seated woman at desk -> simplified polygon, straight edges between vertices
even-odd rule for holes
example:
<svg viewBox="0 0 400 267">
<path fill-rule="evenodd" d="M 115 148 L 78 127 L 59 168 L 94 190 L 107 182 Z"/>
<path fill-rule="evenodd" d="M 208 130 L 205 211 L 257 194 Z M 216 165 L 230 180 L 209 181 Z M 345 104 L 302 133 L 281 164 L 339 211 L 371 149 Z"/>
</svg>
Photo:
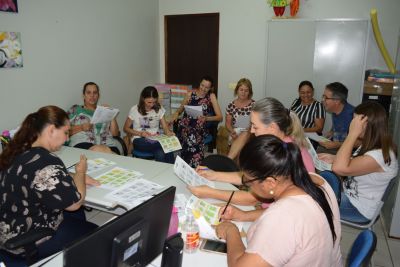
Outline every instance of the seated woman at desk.
<svg viewBox="0 0 400 267">
<path fill-rule="evenodd" d="M 165 109 L 159 104 L 158 99 L 159 96 L 156 88 L 152 86 L 148 86 L 143 89 L 140 96 L 139 104 L 133 106 L 130 111 L 124 125 L 124 132 L 130 136 L 133 143 L 133 150 L 137 149 L 144 152 L 149 152 L 153 154 L 156 161 L 170 163 L 174 163 L 174 157 L 173 152 L 165 153 L 164 152 L 159 142 L 146 138 L 156 135 L 160 133 L 160 123 L 165 135 L 171 136 L 175 134 L 169 129 L 164 117 L 165 113 Z"/>
<path fill-rule="evenodd" d="M 77 211 L 83 203 L 86 195 L 86 184 L 98 185 L 98 182 L 86 176 L 87 165 L 85 156 L 82 155 L 75 168 L 75 173 L 72 177 L 68 172 L 63 162 L 53 152 L 57 151 L 68 139 L 68 134 L 70 126 L 67 112 L 55 106 L 41 107 L 38 111 L 28 115 L 13 138 L 0 155 L 0 193 L 1 197 L 0 206 L 0 248 L 4 249 L 3 245 L 7 240 L 21 235 L 33 229 L 40 228 L 51 228 L 56 230 L 56 234 L 48 240 L 41 240 L 38 245 L 39 258 L 43 258 L 63 249 L 65 245 L 96 228 L 97 226 L 85 220 L 83 211 L 79 210 L 78 214 L 63 211 Z M 10 253 L 22 253 L 19 249 Z"/>
<path fill-rule="evenodd" d="M 229 205 L 221 216 L 222 220 L 253 221 L 247 233 L 247 249 L 243 244 L 239 231 L 235 224 L 225 221 L 218 225 L 216 229 L 217 236 L 227 241 L 227 252 L 228 266 L 251 266 L 255 267 L 268 266 L 342 266 L 340 247 L 341 230 L 338 206 L 334 193 L 327 182 L 318 175 L 306 171 L 299 148 L 294 143 L 287 143 L 272 135 L 264 135 L 251 140 L 243 149 L 239 156 L 239 163 L 243 172 L 242 183 L 248 185 L 254 193 L 263 198 L 272 198 L 276 201 L 266 210 L 242 211 Z"/>
<path fill-rule="evenodd" d="M 314 100 L 314 87 L 310 81 L 302 81 L 299 85 L 298 89 L 299 97 L 292 104 L 290 109 L 296 113 L 300 120 L 305 132 L 311 132 L 322 133 L 324 127 L 325 117 L 325 110 L 321 102 Z"/>
<path fill-rule="evenodd" d="M 98 84 L 91 82 L 87 82 L 83 88 L 83 97 L 84 105 L 73 105 L 68 111 L 71 125 L 70 132 L 70 141 L 69 145 L 77 148 L 88 149 L 99 152 L 120 154 L 120 153 L 114 142 L 113 136 L 119 136 L 119 131 L 117 122 L 115 117 L 111 122 L 92 124 L 90 122 L 96 109 L 100 95 Z"/>
<path fill-rule="evenodd" d="M 179 122 L 177 134 L 180 140 L 182 147 L 181 156 L 183 160 L 193 167 L 196 167 L 200 164 L 204 157 L 204 150 L 205 148 L 204 139 L 208 133 L 207 124 L 209 122 L 218 122 L 222 121 L 222 115 L 216 96 L 213 91 L 214 84 L 212 77 L 204 76 L 201 80 L 199 87 L 192 91 L 188 92 L 185 98 L 182 102 L 180 106 L 173 115 L 172 120 L 176 121 L 180 114 L 180 113 L 184 112 L 183 118 Z M 184 105 L 195 106 L 202 106 L 202 116 L 195 118 L 188 115 L 184 109 Z"/>
<path fill-rule="evenodd" d="M 251 113 L 251 132 L 258 136 L 267 134 L 271 134 L 279 138 L 285 142 L 293 142 L 301 148 L 301 155 L 307 170 L 313 172 L 315 171 L 313 161 L 307 149 L 308 145 L 298 118 L 295 114 L 284 107 L 277 99 L 268 97 L 256 102 Z M 198 173 L 208 179 L 223 182 L 227 182 L 239 185 L 241 184 L 241 172 L 217 172 L 199 167 Z M 188 187 L 193 194 L 201 198 L 213 198 L 228 201 L 231 191 L 219 190 L 206 186 Z M 258 201 L 258 197 L 252 193 L 244 191 L 239 191 L 232 197 L 232 203 L 243 205 L 255 205 Z M 262 202 L 266 200 L 260 199 Z"/>
<path fill-rule="evenodd" d="M 397 149 L 389 133 L 387 116 L 385 110 L 379 103 L 367 101 L 356 107 L 354 111 L 354 117 L 349 126 L 349 132 L 345 140 L 339 149 L 336 155 L 319 153 L 319 158 L 332 164 L 332 172 L 325 171 L 323 175 L 336 191 L 335 193 L 340 200 L 340 210 L 341 218 L 350 221 L 358 223 L 364 223 L 369 222 L 377 209 L 380 201 L 390 181 L 397 175 L 398 169 L 398 163 L 396 155 Z M 361 146 L 353 155 L 352 151 L 355 143 L 361 140 Z M 343 189 L 340 180 L 335 174 L 346 177 L 343 181 Z"/>
<path fill-rule="evenodd" d="M 226 128 L 230 134 L 229 139 L 229 143 L 230 143 L 237 138 L 248 138 L 249 134 L 250 119 L 249 118 L 251 111 L 255 101 L 252 98 L 253 93 L 251 81 L 247 78 L 243 78 L 238 81 L 235 89 L 234 94 L 237 98 L 230 103 L 228 105 L 226 109 L 226 117 L 225 124 Z M 228 157 L 234 159 L 238 155 L 234 151 L 229 151 Z M 239 120 L 245 119 L 248 118 L 248 125 L 239 125 L 243 122 Z M 246 137 L 242 137 L 242 135 L 246 135 Z"/>
</svg>

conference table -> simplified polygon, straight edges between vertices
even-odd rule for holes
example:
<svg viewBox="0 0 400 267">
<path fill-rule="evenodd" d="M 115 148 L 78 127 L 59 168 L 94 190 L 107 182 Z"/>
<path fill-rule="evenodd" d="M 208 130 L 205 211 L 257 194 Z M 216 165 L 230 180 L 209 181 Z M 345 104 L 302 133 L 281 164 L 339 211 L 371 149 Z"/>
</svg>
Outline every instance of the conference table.
<svg viewBox="0 0 400 267">
<path fill-rule="evenodd" d="M 71 166 L 79 161 L 79 157 L 83 154 L 89 159 L 103 158 L 114 162 L 117 164 L 98 171 L 100 173 L 93 173 L 92 176 L 94 177 L 116 166 L 130 170 L 134 170 L 144 174 L 143 178 L 166 187 L 172 186 L 176 186 L 176 194 L 184 194 L 188 200 L 192 193 L 187 189 L 187 185 L 175 175 L 172 164 L 163 163 L 124 156 L 96 152 L 75 148 L 67 147 L 63 147 L 56 154 L 61 158 L 66 166 Z M 105 197 L 111 191 L 105 188 L 92 186 L 87 189 L 86 201 L 85 205 L 117 215 L 119 215 L 127 210 L 110 200 Z M 199 249 L 197 252 L 190 254 L 184 253 L 182 266 L 187 267 L 194 267 L 215 266 L 222 267 L 227 265 L 226 255 L 214 253 L 206 252 Z M 63 265 L 63 257 L 62 252 L 50 260 L 43 260 L 33 266 L 59 267 Z M 230 190 L 237 190 L 235 187 L 227 183 L 216 182 L 215 187 L 219 189 Z M 161 266 L 161 254 L 148 266 L 153 267 Z"/>
</svg>

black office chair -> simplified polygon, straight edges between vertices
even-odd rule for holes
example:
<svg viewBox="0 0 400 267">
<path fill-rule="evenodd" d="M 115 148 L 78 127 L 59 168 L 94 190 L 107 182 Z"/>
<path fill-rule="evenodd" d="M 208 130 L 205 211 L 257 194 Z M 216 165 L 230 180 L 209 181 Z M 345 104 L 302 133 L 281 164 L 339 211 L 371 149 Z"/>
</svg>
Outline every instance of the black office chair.
<svg viewBox="0 0 400 267">
<path fill-rule="evenodd" d="M 116 136 L 113 136 L 114 142 L 116 146 L 120 152 L 120 156 L 121 155 L 127 156 L 128 154 L 128 149 L 124 141 L 120 136 L 120 135 Z"/>
<path fill-rule="evenodd" d="M 201 164 L 202 165 L 207 167 L 212 170 L 216 171 L 227 172 L 234 172 L 239 171 L 239 168 L 233 160 L 226 156 L 217 154 L 213 154 L 204 158 Z"/>
<path fill-rule="evenodd" d="M 7 267 L 17 267 L 28 266 L 34 263 L 38 260 L 38 252 L 36 242 L 43 238 L 54 235 L 55 231 L 50 228 L 40 228 L 31 230 L 26 233 L 10 239 L 4 243 L 4 247 L 9 250 L 15 250 L 20 248 L 24 248 L 24 253 L 19 256 L 15 256 L 8 252 L 4 250 L 0 250 L 0 262 L 4 262 Z"/>
</svg>

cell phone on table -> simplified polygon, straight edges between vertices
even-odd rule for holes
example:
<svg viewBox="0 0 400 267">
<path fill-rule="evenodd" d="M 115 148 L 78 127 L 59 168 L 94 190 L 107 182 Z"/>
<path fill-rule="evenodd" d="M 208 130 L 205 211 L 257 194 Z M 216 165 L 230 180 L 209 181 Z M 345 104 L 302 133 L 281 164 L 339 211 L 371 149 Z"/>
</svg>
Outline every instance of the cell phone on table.
<svg viewBox="0 0 400 267">
<path fill-rule="evenodd" d="M 204 239 L 201 245 L 200 249 L 204 251 L 212 252 L 216 253 L 225 254 L 227 253 L 227 248 L 226 243 L 218 241 L 212 240 Z"/>
</svg>

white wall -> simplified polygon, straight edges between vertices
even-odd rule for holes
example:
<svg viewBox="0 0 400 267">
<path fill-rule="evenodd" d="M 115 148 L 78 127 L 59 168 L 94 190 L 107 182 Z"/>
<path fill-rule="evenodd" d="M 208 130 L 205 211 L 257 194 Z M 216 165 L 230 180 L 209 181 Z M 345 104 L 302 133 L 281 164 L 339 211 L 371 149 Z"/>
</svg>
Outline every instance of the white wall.
<svg viewBox="0 0 400 267">
<path fill-rule="evenodd" d="M 67 1 L 57 0 L 18 0 L 19 14 L 0 12 L 0 31 L 14 31 L 21 32 L 24 66 L 20 69 L 0 69 L 0 130 L 15 127 L 29 113 L 44 105 L 55 104 L 67 110 L 72 104 L 82 103 L 82 85 L 89 80 L 99 84 L 101 92 L 100 103 L 107 103 L 122 110 L 117 118 L 120 124 L 124 122 L 130 107 L 137 103 L 141 89 L 158 81 L 159 73 L 159 63 L 158 0 L 86 0 L 82 1 L 76 0 Z"/>
<path fill-rule="evenodd" d="M 267 20 L 273 16 L 273 11 L 264 0 L 204 0 L 200 1 L 194 0 L 160 0 L 159 7 L 160 11 L 160 29 L 164 28 L 164 15 L 186 14 L 220 12 L 219 79 L 219 99 L 220 105 L 224 109 L 233 98 L 232 91 L 228 88 L 228 84 L 236 81 L 242 77 L 248 77 L 252 81 L 255 92 L 254 99 L 264 98 L 265 86 L 265 76 L 266 34 Z M 370 9 L 375 7 L 378 11 L 378 20 L 386 46 L 393 59 L 396 51 L 400 24 L 399 14 L 400 8 L 400 0 L 351 0 L 300 0 L 300 10 L 298 14 L 298 18 L 311 19 L 340 18 L 369 18 Z M 387 69 L 384 61 L 380 54 L 372 34 L 371 34 L 366 66 L 370 68 Z M 164 81 L 164 32 L 160 30 L 160 79 Z M 297 88 L 293 88 L 293 94 L 286 97 L 293 99 L 297 96 Z"/>
</svg>

